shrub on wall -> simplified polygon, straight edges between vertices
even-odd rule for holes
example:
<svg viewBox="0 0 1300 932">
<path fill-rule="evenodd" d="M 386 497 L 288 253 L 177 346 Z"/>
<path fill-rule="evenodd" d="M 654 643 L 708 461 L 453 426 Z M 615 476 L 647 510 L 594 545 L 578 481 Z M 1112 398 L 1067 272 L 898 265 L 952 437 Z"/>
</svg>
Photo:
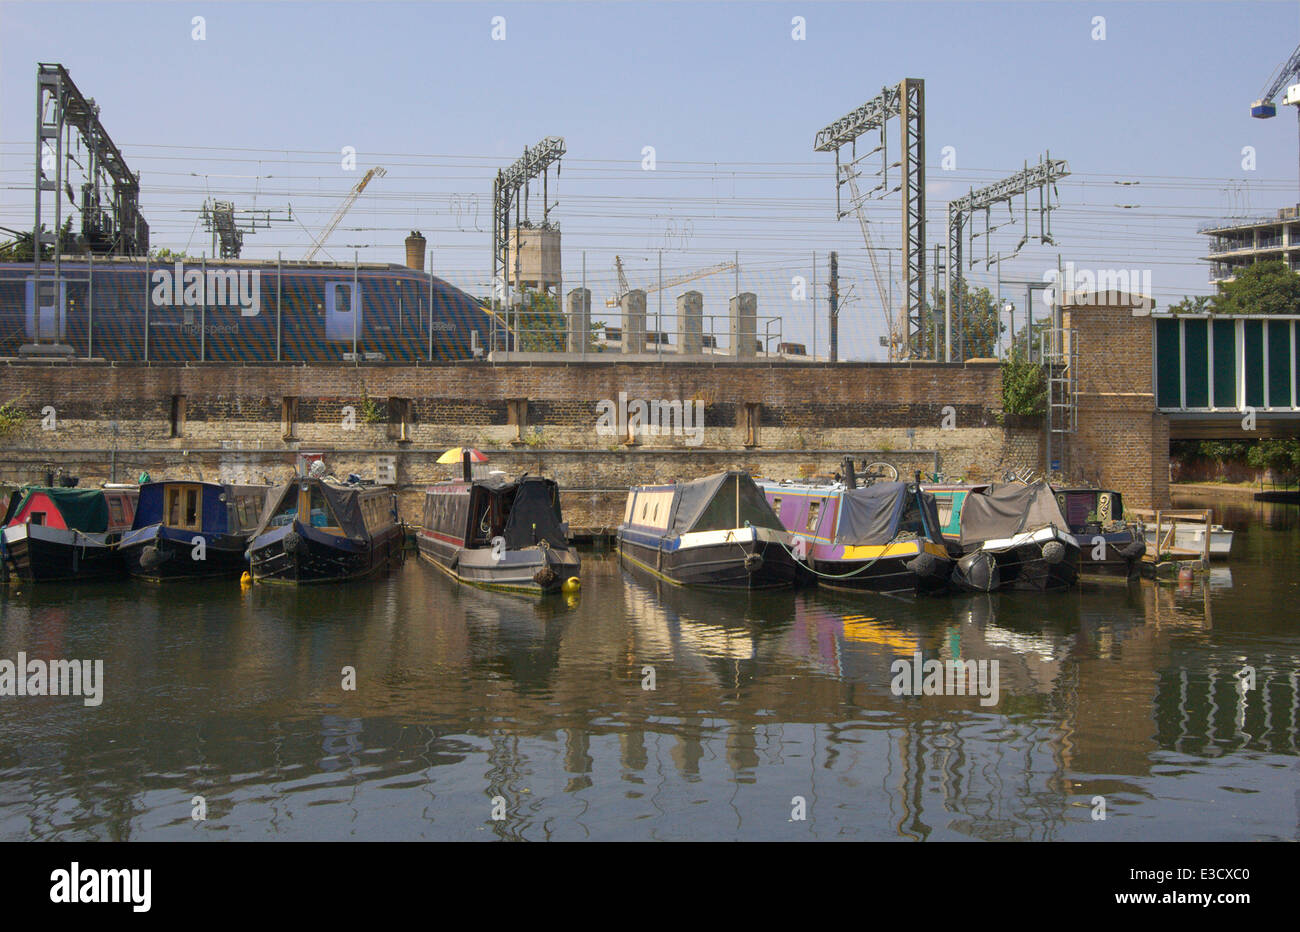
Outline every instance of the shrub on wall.
<svg viewBox="0 0 1300 932">
<path fill-rule="evenodd" d="M 1041 417 L 1045 411 L 1047 395 L 1046 376 L 1042 366 L 1029 360 L 1018 350 L 1013 350 L 1004 360 L 1001 367 L 1002 379 L 1002 411 L 999 415 L 999 423 L 1005 424 L 1008 418 L 1020 419 Z"/>
</svg>

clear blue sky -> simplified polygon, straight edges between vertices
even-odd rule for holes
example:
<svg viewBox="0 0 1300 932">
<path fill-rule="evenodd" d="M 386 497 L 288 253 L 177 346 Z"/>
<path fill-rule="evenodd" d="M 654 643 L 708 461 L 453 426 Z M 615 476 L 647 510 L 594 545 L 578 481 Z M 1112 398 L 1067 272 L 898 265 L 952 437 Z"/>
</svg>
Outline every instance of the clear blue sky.
<svg viewBox="0 0 1300 932">
<path fill-rule="evenodd" d="M 581 280 L 584 251 L 596 303 L 614 290 L 612 256 L 622 254 L 636 286 L 653 283 L 662 253 L 665 276 L 718 263 L 740 252 L 742 289 L 759 292 L 761 313 L 782 315 L 785 339 L 812 341 L 811 305 L 791 304 L 789 280 L 818 264 L 818 295 L 824 297 L 825 253 L 836 248 L 854 293 L 842 322 L 848 356 L 881 358 L 875 338 L 885 331 L 858 225 L 834 217 L 832 157 L 811 151 L 815 131 L 905 76 L 926 80 L 929 244 L 942 242 L 947 198 L 1017 170 L 1047 149 L 1071 165 L 1052 224 L 1059 248 L 1030 245 L 1002 266 L 1004 277 L 1039 280 L 1058 255 L 1082 268 L 1149 268 L 1158 303 L 1209 290 L 1200 222 L 1231 213 L 1268 213 L 1299 200 L 1296 116 L 1286 107 L 1271 121 L 1251 119 L 1248 106 L 1300 40 L 1300 6 L 1294 3 L 480 3 L 0 3 L 0 227 L 30 227 L 35 64 L 58 61 L 102 108 L 101 119 L 143 181 L 142 204 L 156 245 L 198 253 L 211 247 L 194 213 L 208 193 L 232 198 L 242 207 L 293 207 L 298 221 L 247 238 L 246 257 L 299 256 L 345 194 L 365 167 L 384 164 L 389 176 L 374 182 L 328 243 L 333 258 L 401 261 L 404 234 L 418 226 L 432 240 L 438 274 L 479 293 L 488 277 L 490 177 L 544 135 L 562 135 L 570 154 L 552 198 L 564 233 L 566 289 Z M 890 252 L 899 279 L 898 195 L 869 209 L 882 260 Z M 700 280 L 708 313 L 724 313 L 730 275 Z M 359 172 L 341 171 L 339 150 L 355 146 Z M 994 233 L 994 249 L 1011 250 L 1019 228 Z M 957 170 L 940 170 L 941 149 L 955 146 Z M 642 148 L 656 148 L 657 171 L 641 170 Z M 1241 149 L 1256 147 L 1257 170 L 1243 171 Z M 506 18 L 506 40 L 492 40 L 492 17 Z M 791 39 L 794 16 L 806 18 L 806 41 Z M 206 17 L 206 40 L 191 39 L 195 15 Z M 994 284 L 982 264 L 967 273 L 975 284 Z M 1096 16 L 1105 16 L 1105 40 L 1092 38 Z M 819 308 L 818 343 L 824 353 L 824 309 Z"/>
</svg>

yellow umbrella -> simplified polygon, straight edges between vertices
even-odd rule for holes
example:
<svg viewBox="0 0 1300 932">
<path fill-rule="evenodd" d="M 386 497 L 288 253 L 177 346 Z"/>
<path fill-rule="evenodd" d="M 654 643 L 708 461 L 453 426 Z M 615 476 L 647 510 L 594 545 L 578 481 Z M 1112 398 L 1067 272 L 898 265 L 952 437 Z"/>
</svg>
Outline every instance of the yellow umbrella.
<svg viewBox="0 0 1300 932">
<path fill-rule="evenodd" d="M 445 452 L 437 461 L 438 464 L 450 464 L 463 462 L 464 453 L 469 452 L 471 463 L 484 463 L 488 462 L 488 458 L 481 452 L 472 448 L 468 448 L 456 447 Z"/>
</svg>

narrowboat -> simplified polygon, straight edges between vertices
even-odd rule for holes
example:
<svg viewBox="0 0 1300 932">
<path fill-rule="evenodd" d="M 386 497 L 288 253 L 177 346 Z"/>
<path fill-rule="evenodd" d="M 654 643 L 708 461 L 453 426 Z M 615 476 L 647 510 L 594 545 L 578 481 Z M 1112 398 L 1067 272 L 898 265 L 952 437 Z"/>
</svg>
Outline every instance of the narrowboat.
<svg viewBox="0 0 1300 932">
<path fill-rule="evenodd" d="M 391 488 L 351 477 L 346 484 L 327 478 L 309 476 L 294 479 L 273 490 L 248 548 L 253 580 L 260 583 L 305 584 L 335 582 L 368 578 L 383 572 L 402 561 L 405 531 L 400 519 L 396 494 Z"/>
<path fill-rule="evenodd" d="M 1085 488 L 1055 489 L 1057 504 L 1080 548 L 1080 572 L 1122 573 L 1129 576 L 1136 575 L 1147 546 L 1141 525 L 1124 519 L 1122 495 L 1117 491 Z"/>
<path fill-rule="evenodd" d="M 82 489 L 63 487 L 28 487 L 11 492 L 3 524 L 3 558 L 13 573 L 26 582 L 77 581 L 121 577 L 124 571 L 117 544 L 122 534 L 131 527 L 138 493 L 135 486 L 110 485 L 100 489 Z"/>
<path fill-rule="evenodd" d="M 629 491 L 624 518 L 615 535 L 621 564 L 680 586 L 749 590 L 788 587 L 802 582 L 804 571 L 790 551 L 791 537 L 749 474 L 741 470 L 730 470 L 693 481 L 636 487 Z"/>
<path fill-rule="evenodd" d="M 498 472 L 485 478 L 450 480 L 426 488 L 422 525 L 417 534 L 419 557 L 461 582 L 485 588 L 536 595 L 576 590 L 579 585 L 580 558 L 576 549 L 569 544 L 567 524 L 563 521 L 557 482 L 538 476 L 524 476 L 511 482 Z"/>
<path fill-rule="evenodd" d="M 966 496 L 961 509 L 961 546 L 964 554 L 955 565 L 951 579 L 958 588 L 976 591 L 1007 589 L 1046 591 L 1066 589 L 1076 584 L 1079 570 L 1079 547 L 1061 512 L 1051 487 L 1041 480 L 1033 483 L 1014 482 L 993 486 L 985 493 Z"/>
<path fill-rule="evenodd" d="M 940 532 L 950 551 L 961 555 L 961 535 L 960 520 L 962 507 L 968 496 L 984 494 L 989 488 L 989 484 L 971 483 L 923 483 L 921 487 L 923 491 L 934 495 L 940 526 Z"/>
<path fill-rule="evenodd" d="M 132 529 L 122 536 L 119 546 L 128 572 L 134 577 L 153 582 L 226 577 L 238 578 L 245 569 L 248 539 L 260 520 L 268 492 L 268 486 L 227 484 L 187 480 L 164 480 L 142 484 Z"/>
<path fill-rule="evenodd" d="M 832 588 L 897 593 L 941 592 L 947 589 L 953 562 L 943 537 L 935 497 L 911 482 L 876 482 L 858 489 L 851 468 L 845 474 L 845 484 L 759 483 L 768 501 L 794 539 L 795 556 L 802 557 L 818 585 Z"/>
</svg>

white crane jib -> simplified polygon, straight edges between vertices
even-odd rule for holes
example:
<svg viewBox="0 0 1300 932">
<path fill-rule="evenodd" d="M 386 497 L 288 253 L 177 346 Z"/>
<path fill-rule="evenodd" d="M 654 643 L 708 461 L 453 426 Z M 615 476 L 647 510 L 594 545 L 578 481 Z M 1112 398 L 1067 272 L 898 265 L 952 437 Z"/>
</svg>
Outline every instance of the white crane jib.
<svg viewBox="0 0 1300 932">
<path fill-rule="evenodd" d="M 906 329 L 905 310 L 902 311 L 904 318 L 901 322 L 903 337 L 900 341 L 896 328 L 900 325 L 892 319 L 888 296 L 888 291 L 882 277 L 863 202 L 856 183 L 857 172 L 850 164 L 841 168 L 849 188 L 854 211 L 859 222 L 869 258 L 878 296 L 889 334 L 889 359 L 894 360 L 896 346 L 905 340 Z"/>
<path fill-rule="evenodd" d="M 381 166 L 377 166 L 368 170 L 355 186 L 351 190 L 329 221 L 319 237 L 315 239 L 313 246 L 304 257 L 304 261 L 311 261 L 320 250 L 359 196 L 364 190 L 372 178 L 386 176 L 386 170 Z"/>
</svg>

